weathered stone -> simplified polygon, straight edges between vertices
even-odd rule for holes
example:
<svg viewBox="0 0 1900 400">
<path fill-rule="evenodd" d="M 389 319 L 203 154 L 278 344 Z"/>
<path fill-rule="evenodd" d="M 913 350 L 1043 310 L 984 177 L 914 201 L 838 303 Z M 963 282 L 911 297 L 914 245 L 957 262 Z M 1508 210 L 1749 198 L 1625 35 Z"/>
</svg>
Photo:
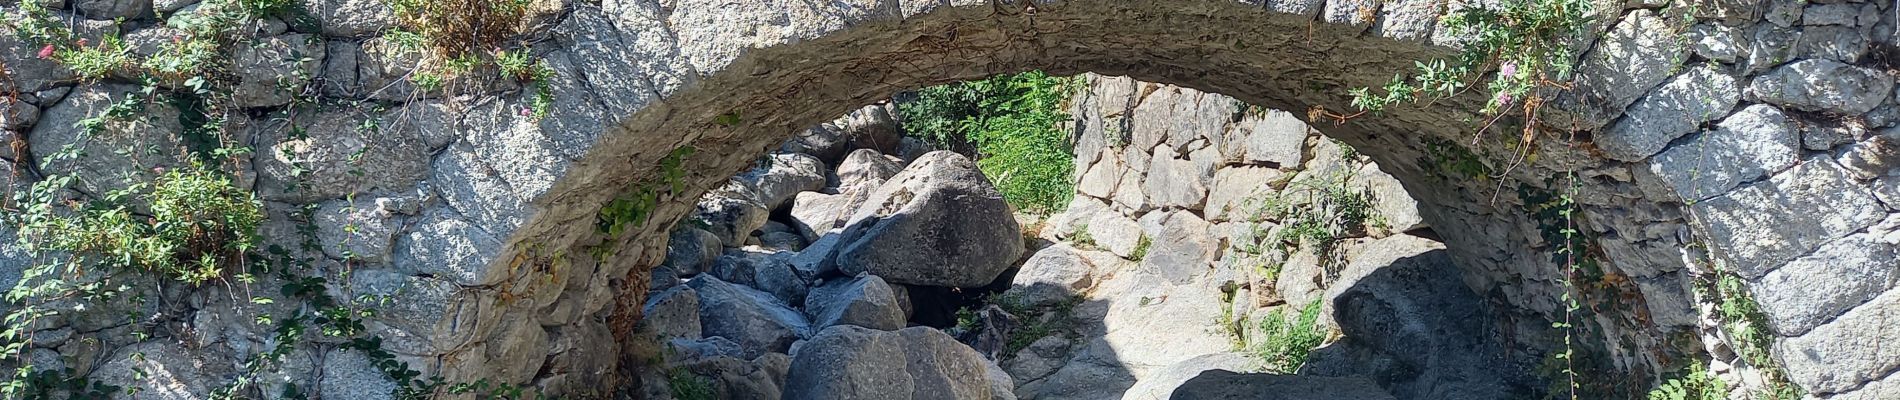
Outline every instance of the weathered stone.
<svg viewBox="0 0 1900 400">
<path fill-rule="evenodd" d="M 1839 166 L 1825 157 L 1815 157 L 1786 172 L 1719 197 L 1696 203 L 1691 207 L 1714 254 L 1745 278 L 1758 279 L 1775 267 L 1814 250 L 1823 244 L 1871 225 L 1885 214 L 1884 210 L 1865 188 L 1855 184 Z"/>
<path fill-rule="evenodd" d="M 378 369 L 372 360 L 357 350 L 339 350 L 326 352 L 323 358 L 321 379 L 316 386 L 324 397 L 373 400 L 392 399 L 397 385 Z"/>
<path fill-rule="evenodd" d="M 1797 58 L 1836 61 L 1847 63 L 1858 63 L 1870 48 L 1870 42 L 1864 32 L 1860 28 L 1841 26 L 1809 26 L 1801 29 L 1800 34 L 1792 49 L 1793 56 Z"/>
<path fill-rule="evenodd" d="M 1178 156 L 1168 147 L 1157 147 L 1141 189 L 1145 192 L 1150 202 L 1159 207 L 1185 208 L 1195 210 L 1201 209 L 1205 201 L 1208 190 L 1206 184 L 1213 177 L 1211 171 L 1205 175 L 1191 160 L 1174 158 Z"/>
<path fill-rule="evenodd" d="M 1900 271 L 1895 268 L 1895 260 L 1900 260 L 1900 254 L 1892 244 L 1882 243 L 1870 235 L 1858 234 L 1829 242 L 1816 250 L 1766 274 L 1748 286 L 1773 331 L 1780 336 L 1798 336 L 1812 329 L 1900 284 Z"/>
<path fill-rule="evenodd" d="M 1832 112 L 1851 115 L 1857 115 L 1868 112 L 1891 96 L 1894 83 L 1892 77 L 1880 72 L 1831 60 L 1810 59 L 1794 62 L 1777 68 L 1755 79 L 1747 88 L 1749 98 L 1798 110 Z"/>
<path fill-rule="evenodd" d="M 1351 176 L 1346 184 L 1357 187 L 1362 187 L 1371 195 L 1378 222 L 1382 223 L 1390 232 L 1404 232 L 1425 227 L 1423 216 L 1419 212 L 1419 204 L 1408 192 L 1398 179 L 1384 172 L 1375 164 L 1366 164 Z"/>
<path fill-rule="evenodd" d="M 305 87 L 316 74 L 325 57 L 326 45 L 320 40 L 305 34 L 291 34 L 260 39 L 255 43 L 236 47 L 233 70 L 237 73 L 238 83 L 232 92 L 233 101 L 240 107 L 264 107 L 284 105 L 303 92 Z"/>
<path fill-rule="evenodd" d="M 810 326 L 805 316 L 780 303 L 767 293 L 726 282 L 715 277 L 705 276 L 692 281 L 687 284 L 698 292 L 700 303 L 700 315 L 703 335 L 725 337 L 741 344 L 749 358 L 769 352 L 784 352 L 798 339 L 809 334 Z"/>
<path fill-rule="evenodd" d="M 1081 177 L 1077 180 L 1076 193 L 1103 199 L 1110 198 L 1114 195 L 1124 171 L 1120 162 L 1120 157 L 1102 157 L 1100 161 L 1081 170 Z"/>
<path fill-rule="evenodd" d="M 1695 54 L 1714 61 L 1732 63 L 1740 59 L 1744 53 L 1742 46 L 1744 32 L 1739 28 L 1718 24 L 1705 24 L 1697 24 L 1684 36 L 1692 42 L 1692 47 Z"/>
<path fill-rule="evenodd" d="M 1652 10 L 1637 10 L 1628 13 L 1590 49 L 1581 61 L 1576 74 L 1575 89 L 1559 99 L 1556 108 L 1558 119 L 1551 121 L 1552 125 L 1585 130 L 1594 130 L 1610 122 L 1629 105 L 1669 76 L 1686 58 L 1689 47 L 1662 16 Z"/>
<path fill-rule="evenodd" d="M 839 164 L 836 171 L 838 188 L 840 193 L 845 193 L 857 189 L 872 190 L 901 171 L 904 166 L 891 158 L 874 150 L 866 149 L 860 149 L 852 152 Z"/>
<path fill-rule="evenodd" d="M 1900 348 L 1881 338 L 1900 337 L 1900 324 L 1890 323 L 1900 319 L 1900 291 L 1890 291 L 1851 310 L 1830 322 L 1819 326 L 1801 336 L 1779 340 L 1774 349 L 1778 359 L 1784 363 L 1790 380 L 1815 395 L 1824 396 L 1828 394 L 1851 390 L 1900 368 Z"/>
<path fill-rule="evenodd" d="M 1088 222 L 1087 231 L 1098 246 L 1124 258 L 1132 258 L 1137 248 L 1141 246 L 1141 241 L 1148 238 L 1137 222 L 1112 212 L 1098 213 Z"/>
<path fill-rule="evenodd" d="M 398 192 L 409 190 L 431 172 L 431 154 L 418 132 L 410 130 L 368 130 L 361 127 L 382 121 L 382 116 L 373 114 L 367 109 L 329 106 L 302 108 L 293 111 L 293 118 L 308 122 L 300 132 L 260 126 L 256 137 L 258 149 L 253 157 L 258 169 L 260 196 L 270 200 L 307 201 L 341 198 L 353 193 Z M 467 164 L 474 155 L 450 154 L 438 159 L 434 168 L 438 175 L 453 170 L 476 167 Z"/>
<path fill-rule="evenodd" d="M 1274 192 L 1273 184 L 1285 175 L 1280 170 L 1263 167 L 1229 167 L 1216 170 L 1206 206 L 1205 213 L 1210 221 L 1238 221 L 1255 219 L 1262 198 Z"/>
<path fill-rule="evenodd" d="M 1231 134 L 1244 133 L 1243 137 L 1229 137 L 1223 143 L 1222 152 L 1231 158 L 1236 154 L 1244 154 L 1243 160 L 1250 163 L 1267 163 L 1284 168 L 1298 166 L 1304 161 L 1306 144 L 1311 128 L 1293 114 L 1278 110 L 1266 109 L 1259 113 L 1248 113 L 1237 127 L 1229 132 Z"/>
<path fill-rule="evenodd" d="M 496 284 L 509 276 L 505 265 L 491 265 L 491 261 L 500 250 L 502 243 L 479 227 L 459 217 L 452 209 L 438 208 L 424 213 L 403 236 L 397 238 L 393 250 L 392 263 L 400 270 L 415 274 L 426 274 L 456 284 L 468 286 L 483 286 Z"/>
<path fill-rule="evenodd" d="M 1190 212 L 1174 212 L 1167 217 L 1142 261 L 1143 268 L 1151 270 L 1175 284 L 1184 284 L 1209 270 L 1217 254 L 1218 244 L 1211 234 L 1212 226 Z"/>
<path fill-rule="evenodd" d="M 385 3 L 372 0 L 303 0 L 303 7 L 316 19 L 324 35 L 334 37 L 360 37 L 379 33 L 395 25 L 396 17 L 393 9 Z"/>
<path fill-rule="evenodd" d="M 1169 399 L 1180 386 L 1208 371 L 1251 371 L 1261 362 L 1243 354 L 1228 352 L 1203 355 L 1172 364 L 1159 370 L 1137 382 L 1124 393 L 1123 398 L 1130 399 Z"/>
<path fill-rule="evenodd" d="M 815 157 L 796 153 L 788 154 L 773 154 L 761 161 L 764 165 L 757 166 L 732 178 L 741 187 L 747 188 L 754 200 L 763 205 L 769 210 L 776 208 L 800 192 L 820 190 L 824 187 L 826 180 L 825 165 Z"/>
<path fill-rule="evenodd" d="M 744 243 L 751 233 L 763 226 L 769 217 L 769 209 L 749 196 L 724 189 L 720 189 L 708 194 L 700 199 L 691 219 L 705 223 L 705 229 L 715 235 L 720 243 L 736 246 Z"/>
<path fill-rule="evenodd" d="M 841 270 L 848 274 L 868 272 L 895 283 L 941 286 L 974 287 L 986 285 L 1018 258 L 1024 249 L 1022 233 L 1002 196 L 976 168 L 973 162 L 956 153 L 939 151 L 921 157 L 873 193 L 848 223 L 836 260 Z"/>
<path fill-rule="evenodd" d="M 359 295 L 386 296 L 386 302 L 372 320 L 411 336 L 418 337 L 425 342 L 420 348 L 410 349 L 412 353 L 436 352 L 457 348 L 471 338 L 465 336 L 492 321 L 477 321 L 483 301 L 456 284 L 433 278 L 407 275 L 387 270 L 358 270 L 351 273 L 349 285 Z"/>
<path fill-rule="evenodd" d="M 770 294 L 780 302 L 787 305 L 796 306 L 802 304 L 808 292 L 805 282 L 794 270 L 790 262 L 791 254 L 767 251 L 756 247 L 748 246 L 744 248 L 728 250 L 719 257 L 706 272 L 727 282 L 751 287 Z"/>
<path fill-rule="evenodd" d="M 862 275 L 853 278 L 828 280 L 825 284 L 814 287 L 806 301 L 806 312 L 812 320 L 814 329 L 821 329 L 835 325 L 852 325 L 881 330 L 898 330 L 905 326 L 905 317 L 894 292 L 881 278 L 873 275 Z"/>
<path fill-rule="evenodd" d="M 1663 150 L 1671 141 L 1696 130 L 1700 124 L 1725 117 L 1741 96 L 1733 77 L 1719 73 L 1711 66 L 1693 67 L 1653 90 L 1628 108 L 1623 117 L 1598 134 L 1593 141 L 1606 157 L 1624 161 L 1640 161 Z"/>
<path fill-rule="evenodd" d="M 670 269 L 682 276 L 689 276 L 699 274 L 722 254 L 723 246 L 719 237 L 703 229 L 689 226 L 682 226 L 676 228 L 669 237 L 666 257 L 661 266 Z"/>
<path fill-rule="evenodd" d="M 108 360 L 98 366 L 92 373 L 91 380 L 98 383 L 116 386 L 138 393 L 139 397 L 163 400 L 180 400 L 208 398 L 216 377 L 225 372 L 217 365 L 209 365 L 199 362 L 205 355 L 198 351 L 188 350 L 183 344 L 158 341 L 148 341 L 126 346 L 115 351 Z"/>
<path fill-rule="evenodd" d="M 1058 244 L 1038 251 L 1024 262 L 1012 281 L 1010 288 L 1002 295 L 1022 306 L 1039 307 L 1057 304 L 1075 298 L 1094 284 L 1092 275 L 1093 265 L 1074 248 L 1066 244 Z"/>
<path fill-rule="evenodd" d="M 123 18 L 132 19 L 152 14 L 152 0 L 70 0 L 71 5 L 82 15 L 88 18 L 98 20 L 111 20 Z"/>
<path fill-rule="evenodd" d="M 331 258 L 342 260 L 355 260 L 372 263 L 383 263 L 391 261 L 395 237 L 403 226 L 402 214 L 414 213 L 413 205 L 403 199 L 385 198 L 365 199 L 353 201 L 337 200 L 323 203 L 313 215 L 322 251 Z M 472 238 L 430 238 L 444 240 L 443 244 L 458 243 Z"/>
<path fill-rule="evenodd" d="M 1054 372 L 1063 365 L 1069 355 L 1070 341 L 1060 335 L 1051 335 L 1037 339 L 1019 351 L 1012 357 L 1005 359 L 1005 370 L 1017 379 L 1026 382 L 1040 379 Z"/>
<path fill-rule="evenodd" d="M 184 155 L 174 150 L 183 145 L 179 113 L 175 107 L 163 102 L 148 104 L 143 111 L 129 118 L 105 120 L 99 133 L 87 134 L 82 122 L 101 115 L 128 96 L 138 96 L 138 86 L 101 83 L 76 89 L 62 101 L 46 109 L 30 134 L 26 135 L 27 143 L 40 160 L 50 160 L 53 153 L 72 144 L 79 154 L 71 160 L 50 163 L 45 169 L 48 174 L 68 175 L 83 171 L 89 176 L 76 182 L 75 187 L 84 192 L 98 195 L 139 182 L 152 182 L 161 174 L 160 170 L 188 165 Z"/>
<path fill-rule="evenodd" d="M 1688 202 L 1700 201 L 1726 193 L 1737 186 L 1780 171 L 1794 165 L 1799 151 L 1798 135 L 1793 124 L 1783 113 L 1771 106 L 1754 104 L 1721 121 L 1714 130 L 1702 132 L 1652 158 L 1646 171 L 1658 179 L 1667 192 L 1652 195 L 1674 195 Z"/>
<path fill-rule="evenodd" d="M 1866 180 L 1888 175 L 1895 171 L 1900 171 L 1900 130 L 1889 130 L 1881 135 L 1856 143 L 1841 154 L 1838 160 L 1845 169 L 1859 179 Z"/>
<path fill-rule="evenodd" d="M 39 58 L 36 53 L 48 43 L 31 43 L 23 41 L 9 28 L 0 28 L 0 61 L 8 66 L 9 77 L 20 91 L 30 93 L 50 89 L 61 83 L 75 78 L 76 74 L 64 64 L 52 58 Z"/>
<path fill-rule="evenodd" d="M 651 295 L 643 306 L 641 323 L 649 328 L 655 334 L 668 338 L 699 339 L 703 331 L 699 314 L 700 305 L 696 290 L 685 286 L 677 286 Z"/>
<path fill-rule="evenodd" d="M 993 360 L 986 359 L 984 362 L 986 380 L 989 386 L 990 400 L 1017 400 L 1018 398 L 1013 392 L 1015 386 L 1014 379 Z"/>
<path fill-rule="evenodd" d="M 840 325 L 824 329 L 808 341 L 801 342 L 792 354 L 793 362 L 785 386 L 787 399 L 887 399 L 894 398 L 925 399 L 988 399 L 991 395 L 984 360 L 980 355 L 938 330 L 926 327 L 914 327 L 892 332 L 872 330 L 856 326 Z"/>
</svg>

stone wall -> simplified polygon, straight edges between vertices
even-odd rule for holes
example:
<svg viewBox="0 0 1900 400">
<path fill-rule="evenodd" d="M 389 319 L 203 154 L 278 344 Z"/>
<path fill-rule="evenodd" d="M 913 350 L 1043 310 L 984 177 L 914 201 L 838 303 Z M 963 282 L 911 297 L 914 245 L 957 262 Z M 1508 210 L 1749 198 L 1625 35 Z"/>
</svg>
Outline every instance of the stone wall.
<svg viewBox="0 0 1900 400">
<path fill-rule="evenodd" d="M 615 385 L 616 345 L 639 319 L 650 270 L 662 261 L 667 235 L 700 197 L 796 132 L 903 89 L 1037 67 L 1061 74 L 1089 71 L 1181 85 L 1276 109 L 1348 109 L 1347 88 L 1381 84 L 1416 61 L 1451 54 L 1454 42 L 1430 23 L 1446 11 L 1434 2 L 1170 1 L 968 2 L 871 0 L 820 4 L 784 1 L 545 2 L 533 18 L 544 27 L 528 43 L 555 71 L 553 116 L 539 120 L 516 118 L 533 95 L 506 85 L 456 96 L 420 91 L 402 78 L 409 64 L 375 33 L 391 24 L 388 11 L 374 2 L 306 1 L 317 24 L 262 23 L 241 34 L 256 41 L 232 59 L 310 58 L 283 69 L 242 68 L 239 90 L 246 112 L 227 123 L 257 150 L 247 168 L 273 217 L 265 237 L 297 243 L 309 219 L 321 247 L 303 254 L 326 276 L 352 271 L 338 295 L 390 296 L 394 305 L 369 324 L 403 360 L 457 382 L 488 378 L 572 394 Z M 1899 335 L 1879 323 L 1900 307 L 1892 257 L 1898 183 L 1893 171 L 1895 102 L 1889 64 L 1896 22 L 1891 2 L 1600 2 L 1590 47 L 1580 47 L 1577 86 L 1547 110 L 1547 132 L 1527 147 L 1510 148 L 1496 131 L 1478 137 L 1482 99 L 1473 94 L 1346 121 L 1306 121 L 1377 162 L 1419 201 L 1421 219 L 1445 240 L 1468 286 L 1534 325 L 1561 314 L 1562 271 L 1517 195 L 1519 186 L 1560 192 L 1549 179 L 1576 170 L 1585 226 L 1607 264 L 1603 290 L 1618 299 L 1588 322 L 1605 336 L 1599 349 L 1624 373 L 1645 380 L 1694 353 L 1728 354 L 1698 319 L 1690 281 L 1713 264 L 1742 275 L 1763 306 L 1792 379 L 1820 397 L 1892 398 L 1900 358 L 1877 344 Z M 270 336 L 247 316 L 286 306 L 246 304 L 234 286 L 155 290 L 138 307 L 166 307 L 150 325 L 175 327 L 142 342 L 79 312 L 55 321 L 33 352 L 82 360 L 67 365 L 103 378 L 143 348 L 147 367 L 185 365 L 163 360 L 214 360 L 174 370 L 186 387 L 228 374 Z M 0 157 L 29 163 L 77 137 L 75 123 L 135 89 L 125 77 L 81 83 L 66 68 L 34 56 L 38 45 L 0 34 L 0 56 L 20 96 L 7 101 L 6 147 Z M 163 21 L 189 4 L 125 1 L 53 3 L 60 16 L 88 38 L 118 31 L 139 49 L 168 37 Z M 611 238 L 597 227 L 603 204 L 644 187 L 665 172 L 683 172 L 681 190 L 662 195 L 646 220 Z M 94 194 L 120 176 L 176 161 L 116 158 L 117 143 L 94 141 L 77 167 L 98 175 L 75 189 Z M 343 379 L 359 366 L 346 352 L 306 350 L 293 370 L 339 371 L 324 379 Z M 1165 142 L 1175 154 L 1139 173 L 1198 175 L 1193 142 Z M 170 143 L 180 127 L 160 123 L 117 138 L 127 143 Z M 1185 207 L 1196 199 L 1166 195 L 1105 201 L 1114 207 Z M 1474 149 L 1489 175 L 1470 174 L 1447 149 Z M 1273 163 L 1273 143 L 1247 144 L 1239 159 Z M 661 160 L 684 146 L 698 149 L 675 171 L 662 171 Z M 287 104 L 279 82 L 314 93 L 315 102 Z M 324 381 L 315 387 L 360 388 L 375 381 Z M 1212 176 L 1201 183 L 1212 193 L 1226 189 Z M 1084 185 L 1100 193 L 1102 176 Z M 1150 135 L 1130 142 L 1164 144 Z M 344 248 L 361 260 L 341 262 Z M 30 170 L 8 174 L 30 182 Z"/>
</svg>

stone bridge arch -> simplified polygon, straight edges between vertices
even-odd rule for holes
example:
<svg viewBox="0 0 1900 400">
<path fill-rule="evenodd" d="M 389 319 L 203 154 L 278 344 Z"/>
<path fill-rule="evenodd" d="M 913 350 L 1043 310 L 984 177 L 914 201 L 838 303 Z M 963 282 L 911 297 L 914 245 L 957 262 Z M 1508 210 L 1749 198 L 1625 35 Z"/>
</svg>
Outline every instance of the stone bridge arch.
<svg viewBox="0 0 1900 400">
<path fill-rule="evenodd" d="M 548 56 L 559 74 L 555 116 L 541 123 L 510 125 L 491 143 L 450 150 L 435 161 L 470 165 L 430 179 L 470 195 L 444 197 L 451 208 L 501 243 L 472 262 L 496 283 L 459 288 L 429 335 L 466 343 L 434 360 L 452 378 L 497 377 L 573 393 L 597 390 L 613 380 L 615 339 L 629 335 L 645 296 L 647 271 L 662 260 L 670 226 L 692 210 L 694 201 L 792 134 L 896 91 L 1031 69 L 1061 74 L 1092 72 L 1181 85 L 1283 110 L 1348 109 L 1348 88 L 1381 84 L 1416 62 L 1454 54 L 1434 26 L 1445 5 L 1431 0 L 927 1 L 891 0 L 608 1 L 600 5 L 578 4 L 546 34 Z M 1796 260 L 1819 249 L 1842 259 L 1893 251 L 1868 229 L 1894 212 L 1897 178 L 1860 176 L 1822 150 L 1803 150 L 1798 111 L 1859 115 L 1893 108 L 1892 77 L 1870 72 L 1865 39 L 1856 55 L 1754 42 L 1759 30 L 1822 31 L 1776 20 L 1794 1 L 1738 5 L 1719 1 L 1694 9 L 1661 6 L 1625 8 L 1617 1 L 1596 16 L 1601 37 L 1586 39 L 1578 87 L 1561 99 L 1549 118 L 1593 141 L 1536 140 L 1534 155 L 1495 179 L 1481 179 L 1444 168 L 1445 156 L 1426 151 L 1444 144 L 1498 154 L 1519 154 L 1502 140 L 1474 139 L 1484 98 L 1474 94 L 1345 121 L 1308 121 L 1324 132 L 1361 150 L 1402 181 L 1465 270 L 1468 285 L 1539 327 L 1561 314 L 1562 270 L 1516 192 L 1519 185 L 1561 191 L 1546 179 L 1576 170 L 1584 221 L 1615 280 L 1605 283 L 1623 308 L 1599 311 L 1590 322 L 1607 336 L 1601 347 L 1621 375 L 1644 380 L 1703 349 L 1690 279 L 1702 247 L 1750 280 L 1757 293 L 1837 293 L 1818 306 L 1770 294 L 1763 305 L 1792 352 L 1782 355 L 1796 381 L 1818 394 L 1895 391 L 1900 350 L 1848 348 L 1831 340 L 1892 338 L 1900 334 L 1873 321 L 1900 312 L 1892 257 L 1849 268 L 1886 271 L 1882 282 L 1854 281 L 1830 263 Z M 526 369 L 509 358 L 516 346 L 557 348 L 545 365 Z M 1870 147 L 1849 139 L 1821 149 Z"/>
</svg>

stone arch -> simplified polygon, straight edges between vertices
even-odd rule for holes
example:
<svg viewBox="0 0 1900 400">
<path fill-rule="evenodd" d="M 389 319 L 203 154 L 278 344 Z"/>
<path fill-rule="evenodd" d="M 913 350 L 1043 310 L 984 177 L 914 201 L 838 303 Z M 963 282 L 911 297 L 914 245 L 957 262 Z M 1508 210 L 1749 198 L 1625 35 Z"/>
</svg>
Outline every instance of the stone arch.
<svg viewBox="0 0 1900 400">
<path fill-rule="evenodd" d="M 548 337 L 522 333 L 548 326 L 558 330 L 629 332 L 644 298 L 646 271 L 662 259 L 669 226 L 693 209 L 693 200 L 750 164 L 760 154 L 797 131 L 899 90 L 1031 69 L 1063 74 L 1087 71 L 1182 85 L 1280 109 L 1347 109 L 1347 88 L 1380 84 L 1414 62 L 1454 53 L 1432 29 L 1445 10 L 1437 2 L 1281 1 L 827 1 L 762 0 L 739 2 L 612 2 L 577 6 L 552 32 L 555 64 L 570 84 L 560 100 L 612 121 L 601 131 L 547 125 L 525 130 L 526 140 L 565 154 L 586 154 L 572 163 L 526 166 L 499 153 L 467 153 L 476 162 L 503 166 L 502 182 L 533 181 L 532 188 L 455 205 L 506 244 L 486 267 L 512 278 L 478 289 L 461 303 L 484 315 L 464 326 L 460 314 L 436 325 L 449 338 Z M 1560 171 L 1578 171 L 1587 230 L 1598 238 L 1610 271 L 1631 278 L 1608 283 L 1624 301 L 1588 322 L 1604 332 L 1602 347 L 1620 374 L 1652 380 L 1665 365 L 1701 351 L 1686 251 L 1703 242 L 1729 263 L 1763 272 L 1868 226 L 1892 210 L 1878 203 L 1866 185 L 1846 178 L 1831 159 L 1814 159 L 1795 168 L 1796 147 L 1774 161 L 1736 157 L 1717 166 L 1728 181 L 1709 186 L 1716 191 L 1779 191 L 1780 175 L 1820 184 L 1765 202 L 1679 196 L 1696 183 L 1675 180 L 1669 155 L 1651 158 L 1674 138 L 1626 138 L 1607 125 L 1681 72 L 1690 86 L 1713 80 L 1677 70 L 1692 52 L 1670 21 L 1725 27 L 1756 24 L 1760 9 L 1715 7 L 1704 16 L 1665 16 L 1653 9 L 1617 11 L 1597 17 L 1607 35 L 1585 52 L 1579 87 L 1561 100 L 1551 119 L 1598 140 L 1594 148 L 1547 138 L 1534 142 L 1536 156 L 1489 180 L 1447 171 L 1427 148 L 1444 146 L 1519 155 L 1502 140 L 1471 140 L 1484 118 L 1476 112 L 1485 99 L 1470 95 L 1341 122 L 1309 121 L 1330 136 L 1354 145 L 1402 181 L 1460 262 L 1468 285 L 1524 317 L 1523 327 L 1538 327 L 1561 312 L 1563 271 L 1550 260 L 1551 248 L 1515 193 L 1520 184 L 1549 191 Z M 1816 192 L 1857 191 L 1850 215 L 1815 224 L 1815 232 L 1780 233 L 1739 225 L 1766 223 L 1748 214 L 1777 213 L 1805 221 L 1804 212 L 1824 207 Z M 616 236 L 602 230 L 601 211 L 618 199 L 637 199 L 648 189 L 658 197 Z M 1850 392 L 1896 368 L 1890 358 L 1830 353 L 1822 359 L 1870 357 L 1849 384 L 1817 380 L 1819 393 Z M 1696 60 L 1732 79 L 1771 70 L 1752 59 L 1726 62 L 1698 53 Z M 497 375 L 485 357 L 448 357 L 439 368 L 469 377 Z M 618 352 L 611 342 L 576 342 L 559 357 L 594 357 Z M 570 371 L 547 384 L 589 389 L 606 377 Z M 1891 283 L 1870 293 L 1890 293 L 1855 313 L 1892 313 Z M 1750 100 L 1788 105 L 1796 95 Z M 1706 120 L 1719 120 L 1732 107 L 1721 105 Z M 1788 107 L 1828 109 L 1834 104 L 1795 104 Z M 1744 244 L 1765 237 L 1787 245 Z M 1689 202 L 1705 217 L 1691 223 Z M 1733 97 L 1734 85 L 1710 90 Z"/>
</svg>

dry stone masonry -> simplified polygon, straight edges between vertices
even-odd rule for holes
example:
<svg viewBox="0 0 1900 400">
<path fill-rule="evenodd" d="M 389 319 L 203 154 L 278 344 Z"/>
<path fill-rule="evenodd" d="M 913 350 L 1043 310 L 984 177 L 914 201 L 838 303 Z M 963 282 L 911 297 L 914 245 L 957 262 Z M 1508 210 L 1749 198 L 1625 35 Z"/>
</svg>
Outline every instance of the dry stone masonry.
<svg viewBox="0 0 1900 400">
<path fill-rule="evenodd" d="M 224 124 L 255 151 L 238 175 L 266 204 L 264 239 L 316 264 L 308 274 L 331 277 L 335 298 L 377 298 L 385 306 L 365 324 L 399 360 L 448 381 L 518 383 L 558 397 L 599 398 L 635 383 L 623 369 L 645 356 L 629 346 L 651 303 L 685 293 L 652 290 L 658 274 L 712 273 L 690 286 L 700 304 L 768 304 L 815 295 L 780 283 L 865 267 L 857 256 L 783 259 L 722 251 L 757 230 L 760 249 L 867 245 L 771 223 L 772 203 L 814 204 L 796 218 L 817 227 L 902 231 L 915 225 L 889 213 L 928 212 L 880 184 L 928 153 L 884 133 L 844 139 L 808 134 L 811 125 L 843 130 L 889 118 L 866 112 L 826 123 L 901 90 L 1036 68 L 1059 74 L 1093 72 L 1232 96 L 1230 100 L 1169 101 L 1166 96 L 1205 96 L 1156 85 L 1093 86 L 1081 106 L 1078 152 L 1078 207 L 1103 207 L 1087 224 L 1099 247 L 1125 261 L 1138 252 L 1167 261 L 1129 294 L 1194 284 L 1208 272 L 1184 269 L 1219 257 L 1221 223 L 1253 187 L 1328 153 L 1304 136 L 1259 133 L 1305 124 L 1352 147 L 1395 181 L 1367 183 L 1412 194 L 1421 226 L 1441 239 L 1458 278 L 1532 351 L 1551 350 L 1567 277 L 1519 193 L 1566 193 L 1574 170 L 1581 226 L 1603 263 L 1584 349 L 1612 382 L 1654 382 L 1686 360 L 1714 358 L 1719 369 L 1747 376 L 1752 370 L 1692 286 L 1719 270 L 1739 274 L 1765 314 L 1779 364 L 1815 399 L 1900 398 L 1900 349 L 1890 316 L 1900 310 L 1895 248 L 1900 242 L 1900 105 L 1895 96 L 1896 6 L 1888 1 L 1595 1 L 1591 37 L 1580 39 L 1575 87 L 1546 107 L 1536 141 L 1514 145 L 1515 130 L 1485 130 L 1481 95 L 1471 94 L 1342 121 L 1315 119 L 1302 110 L 1349 111 L 1348 88 L 1380 85 L 1415 62 L 1454 54 L 1458 41 L 1434 23 L 1453 5 L 1424 1 L 1140 0 L 536 1 L 527 45 L 553 70 L 551 115 L 541 120 L 519 116 L 535 102 L 533 90 L 506 84 L 467 94 L 427 90 L 408 79 L 416 57 L 380 34 L 396 21 L 387 5 L 367 0 L 301 1 L 312 23 L 271 19 L 241 31 L 235 94 L 245 111 Z M 137 294 L 82 308 L 66 304 L 34 331 L 25 359 L 165 398 L 198 398 L 271 344 L 271 329 L 253 316 L 294 312 L 292 304 L 253 304 L 244 285 L 183 286 L 150 280 Z M 78 123 L 139 90 L 127 75 L 86 82 L 13 32 L 0 32 L 0 62 L 6 69 L 0 156 L 10 186 L 39 179 L 36 162 L 71 144 L 83 152 L 61 172 L 84 171 L 72 193 L 92 197 L 186 161 L 122 150 L 178 147 L 179 110 L 159 104 L 80 143 Z M 714 315 L 722 326 L 776 338 L 703 345 L 707 366 L 771 395 L 796 357 L 741 358 L 750 346 L 785 347 L 809 335 L 878 341 L 890 351 L 943 341 L 923 332 L 813 327 L 810 316 L 788 309 Z M 120 35 L 141 55 L 169 37 L 172 21 L 201 16 L 194 1 L 39 1 L 84 39 Z M 394 386 L 364 371 L 365 356 L 330 345 L 307 345 L 262 383 L 261 393 L 281 393 L 288 382 L 327 398 L 353 398 Z M 679 182 L 617 236 L 601 230 L 603 206 L 664 182 L 669 175 Z M 813 170 L 845 155 L 835 140 L 899 156 L 906 162 L 860 161 L 849 174 Z M 770 156 L 772 177 L 743 175 L 745 188 L 721 188 L 773 148 L 832 150 Z M 881 289 L 824 289 L 822 298 L 865 296 L 869 308 L 883 307 Z M 0 277 L 17 277 L 28 256 L 0 245 Z M 963 355 L 946 350 L 879 359 L 941 361 Z M 1242 103 L 1295 112 L 1233 118 Z M 997 241 L 980 248 L 996 259 L 1024 250 Z M 679 232 L 689 218 L 731 227 Z M 939 382 L 959 393 L 995 392 L 963 382 Z M 1072 344 L 1039 341 L 1026 347 L 1055 354 Z M 836 174 L 840 191 L 806 196 Z M 1074 276 L 1052 270 L 1045 279 L 1074 287 Z M 970 271 L 956 283 L 981 281 L 991 271 Z M 692 148 L 674 168 L 663 161 Z M 128 309 L 151 318 L 128 324 Z M 10 17 L 19 1 L 0 1 Z"/>
</svg>

